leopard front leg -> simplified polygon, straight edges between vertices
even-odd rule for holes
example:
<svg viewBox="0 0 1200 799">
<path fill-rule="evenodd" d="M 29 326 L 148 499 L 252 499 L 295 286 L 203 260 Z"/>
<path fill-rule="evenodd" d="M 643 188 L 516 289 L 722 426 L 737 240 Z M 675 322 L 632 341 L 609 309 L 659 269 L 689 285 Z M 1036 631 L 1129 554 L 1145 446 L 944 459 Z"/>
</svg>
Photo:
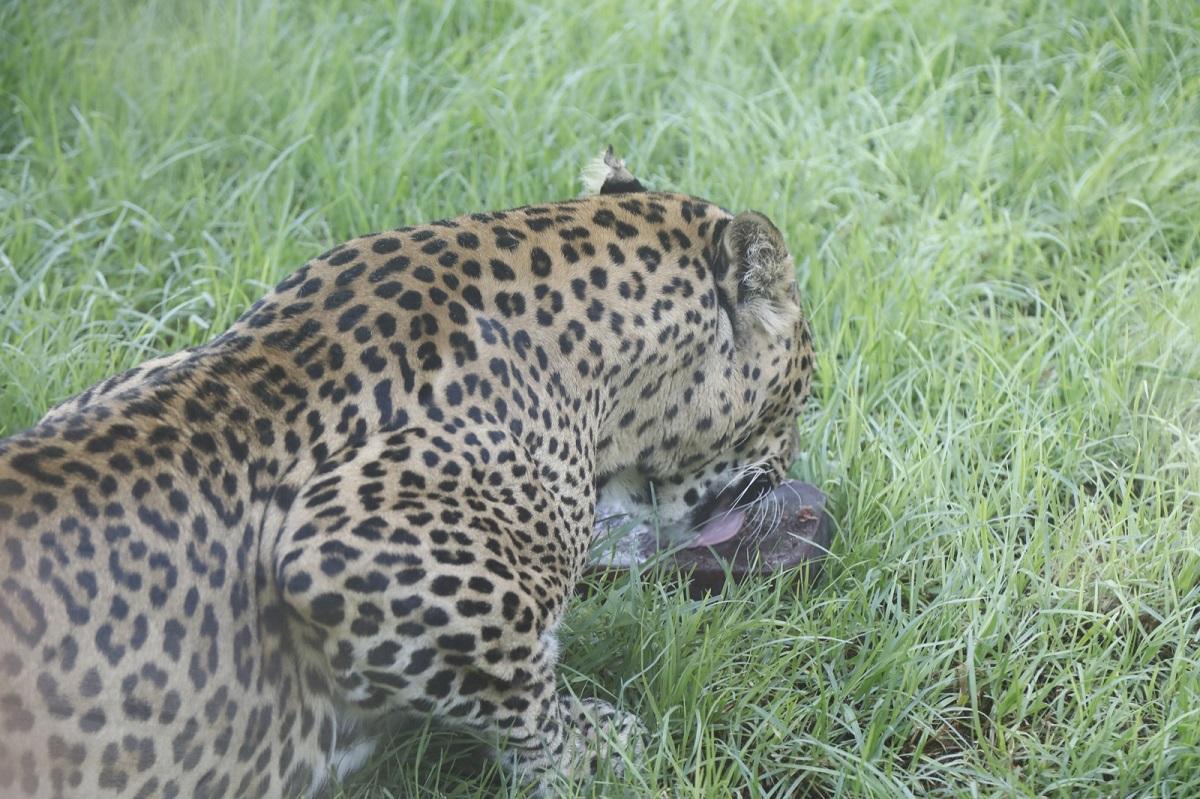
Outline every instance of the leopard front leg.
<svg viewBox="0 0 1200 799">
<path fill-rule="evenodd" d="M 494 732 L 502 735 L 501 761 L 520 779 L 546 789 L 558 774 L 580 782 L 593 776 L 605 760 L 616 775 L 623 773 L 625 758 L 635 762 L 644 749 L 646 729 L 638 717 L 599 699 L 579 699 L 567 693 L 555 693 L 554 669 L 551 665 L 524 687 L 505 685 L 495 698 L 502 707 L 519 710 L 512 715 L 490 722 Z"/>
<path fill-rule="evenodd" d="M 612 743 L 634 751 L 641 747 L 641 722 L 599 701 L 580 701 L 556 690 L 557 646 L 553 632 L 563 613 L 587 542 L 587 529 L 571 537 L 566 515 L 545 489 L 522 478 L 537 471 L 520 466 L 497 432 L 487 438 L 490 458 L 472 450 L 485 435 L 477 428 L 454 443 L 442 429 L 434 434 L 415 427 L 347 450 L 316 473 L 295 499 L 273 551 L 273 574 L 291 617 L 299 653 L 334 686 L 350 727 L 387 722 L 405 715 L 420 714 L 474 729 L 494 737 L 501 747 L 501 760 L 523 781 L 541 783 L 556 771 L 578 779 L 593 773 Z"/>
</svg>

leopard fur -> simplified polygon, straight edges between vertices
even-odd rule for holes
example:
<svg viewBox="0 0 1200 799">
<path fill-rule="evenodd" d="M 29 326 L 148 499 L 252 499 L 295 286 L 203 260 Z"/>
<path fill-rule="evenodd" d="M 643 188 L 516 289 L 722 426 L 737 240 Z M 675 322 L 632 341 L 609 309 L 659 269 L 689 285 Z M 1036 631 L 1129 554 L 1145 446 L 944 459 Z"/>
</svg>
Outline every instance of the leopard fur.
<svg viewBox="0 0 1200 799">
<path fill-rule="evenodd" d="M 583 565 L 602 494 L 654 508 L 667 524 L 686 526 L 721 495 L 779 481 L 794 455 L 796 418 L 811 383 L 811 344 L 784 239 L 767 218 L 752 212 L 735 215 L 695 196 L 647 192 L 610 153 L 610 176 L 593 196 L 406 227 L 353 239 L 307 263 L 254 305 L 226 332 L 201 346 L 149 361 L 65 401 L 31 429 L 0 442 L 0 796 L 267 797 L 312 795 L 365 760 L 380 735 L 404 718 L 431 716 L 494 736 L 515 776 L 537 786 L 554 773 L 585 778 L 615 746 L 637 752 L 642 722 L 600 700 L 580 701 L 556 688 L 556 631 Z"/>
</svg>

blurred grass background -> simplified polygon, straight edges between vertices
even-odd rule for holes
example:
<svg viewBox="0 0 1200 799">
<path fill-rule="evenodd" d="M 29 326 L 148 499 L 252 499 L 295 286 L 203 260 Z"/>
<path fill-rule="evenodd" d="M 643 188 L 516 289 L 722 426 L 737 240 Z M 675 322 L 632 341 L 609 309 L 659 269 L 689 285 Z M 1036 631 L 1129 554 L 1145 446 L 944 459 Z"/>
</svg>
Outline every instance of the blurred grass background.
<svg viewBox="0 0 1200 799">
<path fill-rule="evenodd" d="M 610 141 L 646 183 L 768 213 L 792 245 L 819 349 L 816 395 L 801 425 L 808 451 L 795 473 L 826 488 L 842 531 L 825 585 L 807 593 L 784 581 L 742 588 L 702 605 L 637 576 L 574 606 L 564 632 L 566 679 L 576 692 L 617 697 L 649 722 L 655 745 L 629 776 L 576 790 L 594 796 L 1186 796 L 1200 793 L 1200 521 L 1200 34 L 1194 2 L 1165 0 L 742 2 L 281 2 L 72 2 L 0 3 L 0 435 L 30 426 L 50 404 L 147 357 L 201 342 L 221 331 L 273 282 L 333 243 L 372 229 L 574 195 L 579 165 Z M 460 755 L 463 739 L 437 730 L 402 732 L 343 792 L 345 796 L 497 796 L 513 791 L 494 769 Z"/>
</svg>

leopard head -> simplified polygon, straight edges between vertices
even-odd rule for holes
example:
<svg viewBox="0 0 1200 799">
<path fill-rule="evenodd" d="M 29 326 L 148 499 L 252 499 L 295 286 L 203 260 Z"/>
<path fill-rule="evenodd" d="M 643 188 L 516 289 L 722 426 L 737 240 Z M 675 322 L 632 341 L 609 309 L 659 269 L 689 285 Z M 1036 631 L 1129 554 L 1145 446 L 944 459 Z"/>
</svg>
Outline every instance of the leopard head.
<svg viewBox="0 0 1200 799">
<path fill-rule="evenodd" d="M 661 356 L 660 389 L 636 411 L 640 435 L 626 445 L 636 451 L 631 463 L 608 473 L 602 481 L 597 513 L 602 517 L 617 514 L 656 520 L 667 536 L 730 537 L 751 520 L 763 525 L 772 511 L 766 497 L 782 482 L 798 451 L 797 417 L 809 391 L 812 366 L 811 341 L 795 279 L 794 261 L 778 228 L 765 215 L 751 210 L 732 216 L 718 210 L 710 225 L 693 225 L 687 232 L 689 239 L 695 232 L 694 257 L 702 259 L 705 291 L 695 291 L 689 298 L 670 292 L 673 323 L 698 325 L 702 332 L 687 346 L 676 347 Z"/>
</svg>

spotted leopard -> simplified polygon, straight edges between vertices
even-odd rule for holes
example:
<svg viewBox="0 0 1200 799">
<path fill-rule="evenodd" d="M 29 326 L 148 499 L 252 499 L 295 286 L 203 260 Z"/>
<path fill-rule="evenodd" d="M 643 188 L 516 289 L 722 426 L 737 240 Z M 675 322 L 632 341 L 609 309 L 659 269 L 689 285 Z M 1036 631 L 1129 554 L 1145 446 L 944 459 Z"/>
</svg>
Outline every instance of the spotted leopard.
<svg viewBox="0 0 1200 799">
<path fill-rule="evenodd" d="M 584 562 L 600 500 L 634 510 L 652 503 L 666 525 L 691 526 L 725 497 L 766 489 L 781 480 L 796 448 L 796 417 L 810 386 L 811 346 L 787 249 L 777 228 L 758 212 L 732 214 L 698 197 L 647 191 L 610 151 L 599 164 L 590 196 L 406 227 L 353 239 L 304 265 L 207 344 L 147 362 L 67 400 L 31 429 L 0 442 L 0 796 L 267 797 L 314 795 L 365 761 L 382 734 L 407 719 L 431 717 L 487 734 L 517 778 L 538 787 L 555 775 L 584 779 L 615 751 L 638 752 L 644 729 L 636 717 L 599 700 L 579 700 L 556 687 L 557 629 Z"/>
</svg>

